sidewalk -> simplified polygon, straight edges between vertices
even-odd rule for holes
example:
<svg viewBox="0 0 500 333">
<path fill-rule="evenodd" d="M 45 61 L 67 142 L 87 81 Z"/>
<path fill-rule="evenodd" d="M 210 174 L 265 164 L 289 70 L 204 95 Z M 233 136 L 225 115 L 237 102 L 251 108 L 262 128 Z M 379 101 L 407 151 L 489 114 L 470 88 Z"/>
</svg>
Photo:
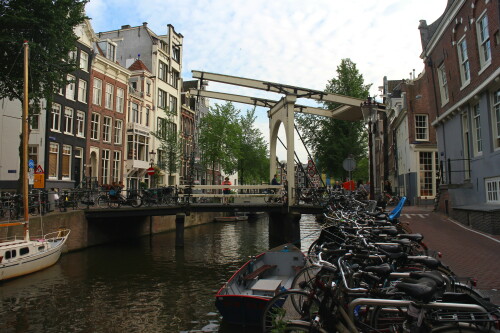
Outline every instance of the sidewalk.
<svg viewBox="0 0 500 333">
<path fill-rule="evenodd" d="M 490 297 L 495 304 L 500 304 L 500 236 L 490 235 L 469 229 L 443 214 L 433 212 L 431 206 L 404 206 L 401 216 L 401 221 L 410 223 L 412 231 L 424 234 L 424 242 L 430 250 L 435 250 L 442 253 L 441 261 L 448 266 L 460 277 L 471 277 L 477 279 L 477 289 L 486 296 Z"/>
</svg>

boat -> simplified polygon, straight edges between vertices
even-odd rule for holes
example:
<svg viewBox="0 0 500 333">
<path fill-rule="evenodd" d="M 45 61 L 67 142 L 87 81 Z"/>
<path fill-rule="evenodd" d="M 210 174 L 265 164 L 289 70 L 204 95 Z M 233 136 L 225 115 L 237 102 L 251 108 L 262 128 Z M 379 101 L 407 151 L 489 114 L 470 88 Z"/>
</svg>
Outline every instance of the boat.
<svg viewBox="0 0 500 333">
<path fill-rule="evenodd" d="M 220 289 L 215 296 L 215 305 L 222 316 L 224 321 L 232 324 L 254 326 L 259 325 L 265 307 L 271 298 L 279 292 L 283 290 L 290 289 L 292 282 L 298 271 L 304 267 L 306 260 L 305 256 L 297 247 L 292 244 L 284 244 L 260 254 L 252 257 L 237 271 L 230 278 Z"/>
<path fill-rule="evenodd" d="M 29 232 L 28 181 L 28 97 L 28 84 L 27 80 L 28 74 L 28 43 L 24 42 L 25 59 L 24 74 L 25 79 L 24 86 L 23 117 L 23 125 L 22 129 L 23 139 L 22 155 L 21 159 L 24 166 L 22 175 L 23 184 L 22 189 L 23 199 L 24 221 L 14 221 L 6 223 L 0 223 L 0 227 L 24 226 L 23 234 L 23 238 L 14 237 L 6 240 L 0 241 L 0 281 L 18 277 L 42 270 L 56 263 L 61 255 L 61 251 L 70 233 L 70 229 L 60 229 L 57 231 L 46 234 L 42 237 L 31 239 Z"/>
<path fill-rule="evenodd" d="M 248 220 L 248 216 L 244 215 L 239 215 L 235 216 L 222 216 L 216 217 L 213 219 L 217 222 L 231 222 L 244 221 Z"/>
</svg>

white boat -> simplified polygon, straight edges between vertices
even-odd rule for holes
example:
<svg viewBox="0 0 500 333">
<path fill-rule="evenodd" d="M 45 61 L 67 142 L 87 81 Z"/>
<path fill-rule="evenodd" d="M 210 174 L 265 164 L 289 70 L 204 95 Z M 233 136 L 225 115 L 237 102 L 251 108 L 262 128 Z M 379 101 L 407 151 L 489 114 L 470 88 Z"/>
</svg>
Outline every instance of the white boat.
<svg viewBox="0 0 500 333">
<path fill-rule="evenodd" d="M 33 240 L 21 239 L 16 239 L 0 243 L 0 281 L 14 278 L 32 273 L 44 269 L 53 265 L 57 262 L 61 254 L 61 250 L 67 239 L 70 233 L 70 229 L 61 229 L 61 230 L 47 234 L 42 238 Z"/>
<path fill-rule="evenodd" d="M 28 43 L 24 42 L 25 59 L 24 68 L 25 73 L 23 111 L 22 122 L 23 146 L 21 160 L 24 166 L 24 170 L 22 179 L 23 207 L 24 213 L 23 215 L 24 221 L 11 222 L 0 224 L 0 227 L 8 227 L 22 225 L 24 226 L 24 237 L 21 239 L 16 238 L 0 241 L 0 280 L 5 280 L 29 274 L 46 268 L 56 263 L 60 257 L 62 248 L 66 241 L 70 233 L 70 229 L 61 229 L 55 232 L 49 233 L 40 238 L 32 240 L 29 235 L 28 189 L 28 106 L 29 102 L 28 97 L 28 84 L 27 80 L 28 74 Z"/>
</svg>

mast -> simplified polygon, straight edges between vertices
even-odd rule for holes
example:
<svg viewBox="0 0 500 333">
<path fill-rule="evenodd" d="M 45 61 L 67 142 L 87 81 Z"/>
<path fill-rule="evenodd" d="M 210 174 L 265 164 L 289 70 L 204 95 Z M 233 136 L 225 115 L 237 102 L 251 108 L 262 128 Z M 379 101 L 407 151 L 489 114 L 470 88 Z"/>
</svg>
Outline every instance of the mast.
<svg viewBox="0 0 500 333">
<path fill-rule="evenodd" d="M 28 106 L 29 102 L 28 91 L 28 77 L 29 69 L 28 71 L 29 48 L 28 41 L 24 41 L 24 89 L 23 98 L 24 96 L 23 105 L 22 128 L 22 139 L 23 143 L 22 150 L 21 166 L 22 174 L 22 180 L 23 188 L 22 192 L 23 196 L 24 220 L 25 220 L 24 227 L 24 234 L 25 240 L 29 240 L 29 227 L 28 186 L 28 174 L 27 170 L 28 164 L 28 122 L 29 124 L 28 115 Z"/>
</svg>

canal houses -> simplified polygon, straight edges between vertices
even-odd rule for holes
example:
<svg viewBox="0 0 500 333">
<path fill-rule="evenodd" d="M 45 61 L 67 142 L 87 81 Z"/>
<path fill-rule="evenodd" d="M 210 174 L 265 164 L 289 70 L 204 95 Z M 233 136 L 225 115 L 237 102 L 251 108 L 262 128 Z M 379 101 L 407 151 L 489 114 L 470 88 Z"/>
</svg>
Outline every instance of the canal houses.
<svg viewBox="0 0 500 333">
<path fill-rule="evenodd" d="M 181 114 L 180 110 L 181 84 L 180 74 L 182 69 L 182 48 L 183 38 L 182 34 L 176 33 L 172 25 L 167 25 L 167 35 L 158 35 L 148 28 L 148 24 L 144 22 L 141 26 L 132 27 L 127 24 L 116 30 L 98 33 L 99 38 L 109 40 L 116 44 L 116 62 L 123 66 L 129 68 L 138 58 L 151 72 L 155 78 L 151 93 L 154 98 L 152 108 L 155 117 L 152 121 L 155 127 L 154 132 L 158 133 L 162 139 L 173 138 L 177 139 L 179 135 Z M 136 129 L 127 127 L 127 145 L 131 147 L 132 158 L 140 163 L 127 172 L 129 183 L 134 183 L 133 178 L 139 180 L 144 171 L 144 159 L 164 168 L 157 178 L 157 185 L 174 185 L 179 183 L 179 172 L 176 161 L 180 157 L 174 152 L 166 149 L 173 149 L 171 144 L 166 145 L 152 136 L 139 133 Z M 134 89 L 134 78 L 131 82 L 132 89 Z"/>
<path fill-rule="evenodd" d="M 131 73 L 127 69 L 116 63 L 116 54 L 117 44 L 107 39 L 98 39 L 94 45 L 95 54 L 92 66 L 91 77 L 91 88 L 89 99 L 89 110 L 87 120 L 87 174 L 93 179 L 97 180 L 98 184 L 104 185 L 117 184 L 123 181 L 123 168 L 125 152 L 125 139 L 124 135 L 126 123 L 126 112 L 128 92 L 128 83 Z"/>
</svg>

